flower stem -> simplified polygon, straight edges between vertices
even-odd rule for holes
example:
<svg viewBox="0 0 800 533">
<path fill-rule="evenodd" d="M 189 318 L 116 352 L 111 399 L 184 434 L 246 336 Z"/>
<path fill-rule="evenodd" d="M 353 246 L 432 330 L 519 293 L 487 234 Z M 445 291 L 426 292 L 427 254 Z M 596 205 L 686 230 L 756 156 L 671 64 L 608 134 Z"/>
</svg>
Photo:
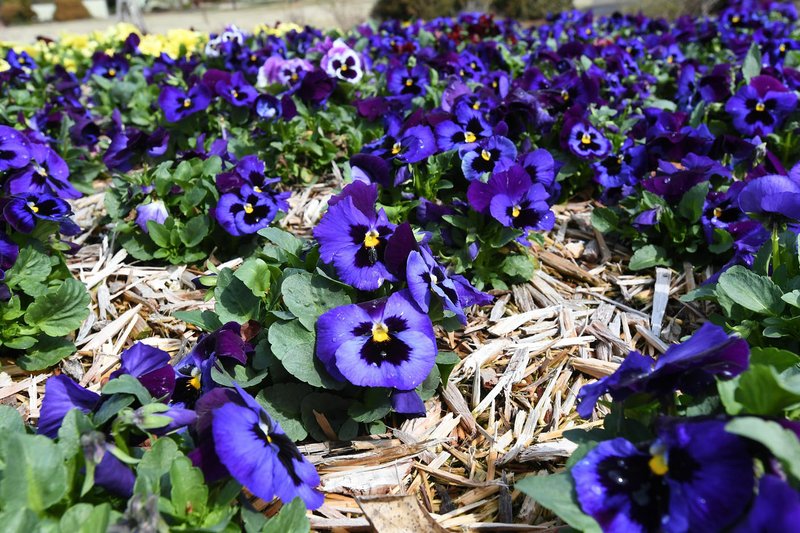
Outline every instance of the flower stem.
<svg viewBox="0 0 800 533">
<path fill-rule="evenodd" d="M 773 276 L 780 265 L 779 246 L 779 236 L 778 223 L 774 223 L 772 230 L 772 270 Z"/>
</svg>

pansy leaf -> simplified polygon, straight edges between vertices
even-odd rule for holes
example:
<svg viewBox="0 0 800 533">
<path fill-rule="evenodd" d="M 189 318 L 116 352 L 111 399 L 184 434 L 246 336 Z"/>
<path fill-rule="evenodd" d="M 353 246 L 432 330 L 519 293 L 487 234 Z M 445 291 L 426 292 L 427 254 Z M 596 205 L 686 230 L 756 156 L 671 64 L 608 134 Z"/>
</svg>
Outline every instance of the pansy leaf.
<svg viewBox="0 0 800 533">
<path fill-rule="evenodd" d="M 180 228 L 179 233 L 180 239 L 187 248 L 192 248 L 198 246 L 209 232 L 210 224 L 208 217 L 204 215 L 200 215 L 191 218 Z"/>
<path fill-rule="evenodd" d="M 318 317 L 328 310 L 351 303 L 351 299 L 342 288 L 322 277 L 305 272 L 301 272 L 285 278 L 281 285 L 281 292 L 285 304 L 290 312 L 294 314 L 308 330 L 313 330 Z"/>
<path fill-rule="evenodd" d="M 783 294 L 781 290 L 772 280 L 765 276 L 761 276 L 742 266 L 737 265 L 730 268 L 723 273 L 718 280 L 716 293 L 725 295 L 734 302 L 749 310 L 762 314 L 776 316 L 785 308 L 785 302 L 781 299 Z"/>
<path fill-rule="evenodd" d="M 303 241 L 292 234 L 274 227 L 267 227 L 258 231 L 258 234 L 266 238 L 284 251 L 293 255 L 299 256 L 303 246 Z"/>
<path fill-rule="evenodd" d="M 742 69 L 742 73 L 745 83 L 749 84 L 751 79 L 759 75 L 762 68 L 762 55 L 760 50 L 760 46 L 757 40 L 754 39 L 743 61 L 741 69 Z"/>
<path fill-rule="evenodd" d="M 515 279 L 528 281 L 533 277 L 535 270 L 535 265 L 526 254 L 524 255 L 510 255 L 504 259 L 500 266 L 500 270 L 508 276 Z"/>
<path fill-rule="evenodd" d="M 96 506 L 86 503 L 79 503 L 67 509 L 61 517 L 59 523 L 59 527 L 61 532 L 84 533 L 88 533 L 100 531 L 107 531 L 110 522 L 112 510 L 110 503 L 104 503 Z"/>
<path fill-rule="evenodd" d="M 357 401 L 352 404 L 348 411 L 349 416 L 354 420 L 358 422 L 372 422 L 380 419 L 387 415 L 391 410 L 392 405 L 390 399 L 390 389 L 380 388 L 376 387 L 367 389 L 361 401 Z"/>
<path fill-rule="evenodd" d="M 10 287 L 19 286 L 26 293 L 33 296 L 38 296 L 36 287 L 46 280 L 52 269 L 50 260 L 47 255 L 33 247 L 30 246 L 21 248 L 17 259 L 12 267 L 5 273 L 6 279 L 6 284 Z"/>
<path fill-rule="evenodd" d="M 0 482 L 0 496 L 5 508 L 26 507 L 38 513 L 42 512 L 58 503 L 66 493 L 67 472 L 61 452 L 53 440 L 40 435 L 13 434 L 5 442 L 4 451 L 6 457 L 14 459 L 6 461 Z"/>
<path fill-rule="evenodd" d="M 331 439 L 334 435 L 328 435 L 321 424 L 326 424 L 339 440 L 346 440 L 349 435 L 349 431 L 346 425 L 349 420 L 351 424 L 359 425 L 350 419 L 347 413 L 351 402 L 340 396 L 327 393 L 312 393 L 304 397 L 301 404 L 301 415 L 305 429 L 314 440 L 321 442 Z"/>
<path fill-rule="evenodd" d="M 203 472 L 198 468 L 194 467 L 189 459 L 184 456 L 176 459 L 170 467 L 170 481 L 171 487 L 170 498 L 177 516 L 185 518 L 188 514 L 202 517 L 206 514 L 208 499 L 208 488 L 204 481 Z"/>
<path fill-rule="evenodd" d="M 162 438 L 155 441 L 149 450 L 146 451 L 137 467 L 137 476 L 134 488 L 134 493 L 146 496 L 153 493 L 158 494 L 160 490 L 162 478 L 169 472 L 172 465 L 178 458 L 182 456 L 175 441 L 168 438 Z"/>
<path fill-rule="evenodd" d="M 290 438 L 295 441 L 305 440 L 308 434 L 302 423 L 301 408 L 302 399 L 314 390 L 307 385 L 302 383 L 281 383 L 262 389 L 255 398 L 279 424 Z"/>
<path fill-rule="evenodd" d="M 683 195 L 678 206 L 678 213 L 691 222 L 697 222 L 702 214 L 704 204 L 709 188 L 709 182 L 703 182 L 694 186 Z"/>
<path fill-rule="evenodd" d="M 223 324 L 215 313 L 208 310 L 194 310 L 190 311 L 178 311 L 173 314 L 175 318 L 182 321 L 196 326 L 207 332 L 211 332 L 221 328 Z"/>
<path fill-rule="evenodd" d="M 451 372 L 461 359 L 455 352 L 447 351 L 440 351 L 437 355 L 436 360 L 436 364 L 439 370 L 442 384 L 446 386 Z"/>
<path fill-rule="evenodd" d="M 240 279 L 235 277 L 233 272 L 227 268 L 220 271 L 218 275 L 218 282 L 214 292 L 216 300 L 215 310 L 221 322 L 226 323 L 232 321 L 243 323 L 258 317 L 261 305 L 261 301 Z"/>
<path fill-rule="evenodd" d="M 146 405 L 152 401 L 151 395 L 138 379 L 128 374 L 123 374 L 108 381 L 101 391 L 104 396 L 108 396 L 116 394 L 128 394 L 136 398 L 142 405 Z"/>
<path fill-rule="evenodd" d="M 662 247 L 654 245 L 645 245 L 635 251 L 630 260 L 629 264 L 629 268 L 634 271 L 647 269 L 657 266 L 663 266 L 670 265 L 666 251 Z"/>
<path fill-rule="evenodd" d="M 719 382 L 718 387 L 723 404 L 729 414 L 748 414 L 766 416 L 777 416 L 782 414 L 785 409 L 793 408 L 800 405 L 800 381 L 795 377 L 785 377 L 777 372 L 775 368 L 761 364 L 753 364 L 746 372 L 727 382 Z"/>
<path fill-rule="evenodd" d="M 249 258 L 237 269 L 234 275 L 239 279 L 252 291 L 255 296 L 261 297 L 269 290 L 271 277 L 270 269 L 266 262 L 258 258 Z"/>
<path fill-rule="evenodd" d="M 67 335 L 78 328 L 89 313 L 90 297 L 83 284 L 75 279 L 67 279 L 54 291 L 41 295 L 29 307 L 25 314 L 25 320 L 30 326 L 35 326 L 48 335 L 55 337 Z"/>
<path fill-rule="evenodd" d="M 25 354 L 16 360 L 17 364 L 26 371 L 35 371 L 44 369 L 54 365 L 66 357 L 74 353 L 76 349 L 74 344 L 69 340 L 62 337 L 52 337 L 45 335 L 39 336 L 34 345 L 27 350 Z"/>
<path fill-rule="evenodd" d="M 601 208 L 597 207 L 592 211 L 591 220 L 593 227 L 602 233 L 608 233 L 617 229 L 619 222 L 619 217 L 616 212 L 609 208 Z"/>
<path fill-rule="evenodd" d="M 568 524 L 578 530 L 586 532 L 601 532 L 600 527 L 594 519 L 582 512 L 575 496 L 572 479 L 568 471 L 544 476 L 529 475 L 516 484 L 515 488 L 529 496 L 539 504 L 555 513 Z"/>
<path fill-rule="evenodd" d="M 278 513 L 269 520 L 262 529 L 260 533 L 307 533 L 310 529 L 310 522 L 306 514 L 306 507 L 300 498 L 296 498 L 289 503 L 283 505 Z"/>
<path fill-rule="evenodd" d="M 333 379 L 327 372 L 320 361 L 315 357 L 315 334 L 304 327 L 299 320 L 292 320 L 287 322 L 276 322 L 271 325 L 268 332 L 268 337 L 271 347 L 271 351 L 289 373 L 299 380 L 312 386 L 330 389 L 342 389 L 344 384 Z"/>
</svg>

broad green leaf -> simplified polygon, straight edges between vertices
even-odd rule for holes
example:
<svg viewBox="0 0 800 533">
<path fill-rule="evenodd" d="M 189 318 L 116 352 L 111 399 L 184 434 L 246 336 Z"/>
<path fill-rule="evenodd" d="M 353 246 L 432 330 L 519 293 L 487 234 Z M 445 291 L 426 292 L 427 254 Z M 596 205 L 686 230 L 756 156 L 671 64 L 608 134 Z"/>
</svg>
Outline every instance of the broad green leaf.
<svg viewBox="0 0 800 533">
<path fill-rule="evenodd" d="M 190 218 L 182 227 L 179 232 L 180 239 L 187 248 L 192 248 L 198 246 L 203 240 L 209 232 L 210 224 L 209 218 L 204 215 L 201 215 Z"/>
<path fill-rule="evenodd" d="M 699 220 L 702 213 L 704 204 L 709 188 L 709 182 L 703 182 L 694 186 L 685 193 L 681 199 L 678 208 L 678 213 L 688 220 L 694 222 Z"/>
<path fill-rule="evenodd" d="M 55 337 L 64 336 L 79 328 L 83 321 L 89 314 L 90 297 L 83 284 L 75 279 L 68 279 L 55 291 L 49 292 L 35 299 L 25 314 L 25 320 L 29 325 L 37 327 L 48 335 Z"/>
<path fill-rule="evenodd" d="M 260 298 L 256 297 L 253 293 L 240 279 L 236 278 L 231 270 L 226 268 L 221 271 L 218 276 L 218 284 L 214 292 L 216 300 L 215 310 L 221 322 L 226 323 L 231 321 L 244 323 L 251 319 L 258 318 L 261 302 Z"/>
<path fill-rule="evenodd" d="M 211 332 L 216 330 L 223 326 L 223 324 L 217 316 L 216 314 L 208 310 L 194 310 L 190 311 L 178 311 L 174 313 L 174 317 L 179 320 L 192 324 L 207 332 Z"/>
<path fill-rule="evenodd" d="M 23 508 L 7 508 L 4 512 L 0 512 L 0 522 L 4 533 L 30 533 L 34 531 L 38 532 L 39 519 L 36 513 L 30 509 L 22 507 Z"/>
<path fill-rule="evenodd" d="M 0 438 L 7 436 L 14 433 L 25 433 L 25 428 L 24 423 L 21 416 L 17 410 L 10 406 L 6 405 L 0 405 Z"/>
<path fill-rule="evenodd" d="M 92 533 L 106 531 L 110 522 L 111 508 L 110 504 L 106 503 L 95 506 L 85 503 L 79 503 L 67 509 L 61 517 L 59 524 L 60 529 L 62 533 Z"/>
<path fill-rule="evenodd" d="M 619 224 L 619 217 L 616 212 L 609 208 L 601 208 L 597 207 L 592 212 L 591 221 L 594 228 L 603 233 L 607 233 L 616 230 Z"/>
<path fill-rule="evenodd" d="M 170 498 L 178 516 L 185 517 L 192 514 L 202 518 L 206 513 L 208 498 L 208 487 L 205 482 L 202 470 L 193 466 L 191 461 L 186 457 L 179 457 L 172 464 L 170 471 L 171 490 Z"/>
<path fill-rule="evenodd" d="M 104 396 L 109 396 L 115 394 L 128 394 L 133 396 L 138 400 L 141 405 L 146 405 L 152 402 L 152 398 L 149 392 L 141 383 L 138 379 L 129 374 L 122 374 L 115 378 L 108 381 L 101 391 Z"/>
<path fill-rule="evenodd" d="M 284 251 L 296 256 L 299 256 L 303 246 L 303 241 L 292 234 L 274 227 L 267 227 L 258 231 L 258 234 L 266 238 Z"/>
<path fill-rule="evenodd" d="M 45 335 L 41 335 L 34 346 L 27 350 L 26 354 L 16 359 L 17 364 L 26 371 L 36 371 L 51 367 L 66 357 L 76 352 L 75 346 L 70 340 L 60 337 L 52 337 Z"/>
<path fill-rule="evenodd" d="M 600 528 L 596 521 L 581 510 L 575 497 L 572 477 L 567 471 L 546 476 L 529 475 L 517 483 L 514 487 L 529 496 L 539 504 L 555 513 L 571 526 L 578 530 L 586 532 L 601 532 Z"/>
<path fill-rule="evenodd" d="M 314 389 L 303 383 L 280 383 L 266 388 L 257 394 L 256 399 L 281 426 L 287 435 L 294 441 L 304 440 L 308 435 L 302 423 L 301 408 L 302 399 Z"/>
<path fill-rule="evenodd" d="M 442 386 L 446 386 L 451 372 L 461 359 L 456 353 L 449 351 L 440 351 L 437 355 L 436 360 L 436 364 L 439 368 Z"/>
<path fill-rule="evenodd" d="M 353 403 L 348 410 L 349 417 L 358 422 L 373 422 L 381 419 L 389 413 L 392 407 L 390 399 L 390 389 L 378 388 L 368 388 L 361 399 Z"/>
<path fill-rule="evenodd" d="M 323 277 L 314 275 L 308 272 L 303 272 L 286 277 L 281 284 L 281 293 L 288 310 L 295 315 L 308 330 L 313 331 L 318 317 L 328 310 L 351 303 L 351 299 L 341 287 Z"/>
<path fill-rule="evenodd" d="M 500 270 L 510 277 L 521 280 L 528 281 L 533 277 L 535 270 L 534 264 L 528 256 L 526 254 L 522 255 L 511 255 L 505 258 L 500 265 Z"/>
<path fill-rule="evenodd" d="M 13 266 L 6 272 L 5 276 L 6 284 L 10 287 L 20 286 L 22 290 L 29 294 L 34 285 L 43 283 L 47 278 L 51 271 L 51 263 L 49 257 L 44 253 L 30 246 L 21 248 L 17 259 Z"/>
<path fill-rule="evenodd" d="M 59 502 L 66 493 L 67 474 L 63 457 L 57 445 L 49 438 L 39 435 L 14 434 L 5 441 L 5 457 L 14 459 L 7 461 L 0 480 L 0 499 L 6 508 L 27 507 L 39 514 Z"/>
<path fill-rule="evenodd" d="M 310 523 L 306 515 L 306 509 L 305 505 L 300 498 L 296 498 L 288 504 L 283 505 L 279 512 L 266 523 L 262 529 L 262 533 L 306 533 L 310 531 Z"/>
<path fill-rule="evenodd" d="M 782 415 L 784 410 L 800 405 L 800 383 L 797 378 L 787 378 L 778 374 L 774 367 L 758 364 L 752 364 L 749 369 L 729 382 L 720 382 L 718 386 L 721 398 L 728 414 L 746 414 L 766 416 L 775 416 Z"/>
<path fill-rule="evenodd" d="M 320 442 L 330 440 L 320 426 L 314 413 L 324 415 L 337 437 L 341 440 L 347 440 L 348 422 L 357 428 L 358 424 L 351 420 L 347 414 L 350 404 L 348 400 L 338 395 L 326 393 L 311 393 L 302 398 L 301 409 L 302 418 L 305 429 L 313 439 Z"/>
<path fill-rule="evenodd" d="M 739 417 L 726 424 L 725 430 L 763 444 L 779 460 L 795 480 L 800 480 L 800 441 L 794 432 L 784 428 L 776 422 L 754 417 Z"/>
<path fill-rule="evenodd" d="M 155 493 L 156 494 L 160 493 L 161 482 L 161 478 L 169 472 L 172 465 L 182 454 L 179 452 L 177 444 L 172 439 L 166 438 L 162 438 L 156 440 L 151 447 L 143 456 L 137 467 L 137 476 L 134 488 L 134 493 L 144 496 Z"/>
<path fill-rule="evenodd" d="M 782 291 L 767 276 L 761 276 L 742 266 L 737 265 L 730 268 L 721 275 L 718 281 L 716 290 L 718 294 L 722 293 L 736 303 L 749 310 L 762 314 L 776 316 L 782 311 L 785 305 L 782 299 Z"/>
<path fill-rule="evenodd" d="M 742 66 L 742 73 L 745 83 L 749 84 L 751 79 L 757 76 L 761 73 L 762 65 L 762 55 L 757 40 L 753 40 L 748 52 L 743 61 Z"/>
<path fill-rule="evenodd" d="M 268 336 L 272 353 L 278 358 L 285 369 L 296 378 L 315 387 L 319 387 L 331 389 L 341 389 L 344 384 L 335 380 L 329 375 L 320 361 L 315 355 L 315 334 L 307 329 L 297 319 L 287 322 L 275 322 L 269 327 Z"/>
<path fill-rule="evenodd" d="M 632 270 L 642 270 L 654 267 L 660 265 L 665 266 L 670 264 L 666 251 L 662 247 L 653 245 L 645 245 L 635 251 L 630 260 L 629 267 Z"/>
<path fill-rule="evenodd" d="M 240 280 L 252 291 L 254 295 L 261 297 L 269 290 L 271 276 L 269 268 L 266 262 L 258 258 L 249 258 L 237 269 L 234 275 Z"/>
</svg>

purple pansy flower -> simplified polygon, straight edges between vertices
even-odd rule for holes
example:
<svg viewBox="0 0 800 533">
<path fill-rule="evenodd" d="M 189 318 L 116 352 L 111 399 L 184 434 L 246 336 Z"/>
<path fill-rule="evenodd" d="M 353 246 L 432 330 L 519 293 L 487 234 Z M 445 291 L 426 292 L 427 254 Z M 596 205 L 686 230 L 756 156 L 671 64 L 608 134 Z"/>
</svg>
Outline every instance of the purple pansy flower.
<svg viewBox="0 0 800 533">
<path fill-rule="evenodd" d="M 31 233 L 35 227 L 37 220 L 44 220 L 58 222 L 65 222 L 71 213 L 70 205 L 65 201 L 49 194 L 30 194 L 25 196 L 15 196 L 6 200 L 3 206 L 3 218 L 15 229 L 23 233 Z"/>
<path fill-rule="evenodd" d="M 412 68 L 401 67 L 392 69 L 388 72 L 386 80 L 387 88 L 392 94 L 401 96 L 406 95 L 415 96 L 424 95 L 429 83 L 429 70 L 422 65 L 418 64 Z"/>
<path fill-rule="evenodd" d="M 389 220 L 383 209 L 376 212 L 375 205 L 377 198 L 377 185 L 368 185 L 358 181 L 350 184 L 336 197 L 330 199 L 328 210 L 314 230 L 314 235 L 320 244 L 320 257 L 324 262 L 333 264 L 341 280 L 361 290 L 374 290 L 380 287 L 384 281 L 397 281 L 384 264 L 384 256 L 387 240 L 396 227 Z"/>
<path fill-rule="evenodd" d="M 221 80 L 216 83 L 215 88 L 218 94 L 225 100 L 235 107 L 240 107 L 251 106 L 258 96 L 258 93 L 253 86 L 249 84 L 242 72 L 234 72 L 228 80 Z"/>
<path fill-rule="evenodd" d="M 180 121 L 189 116 L 206 109 L 211 104 L 211 93 L 205 85 L 198 83 L 186 91 L 174 86 L 163 87 L 158 100 L 167 121 L 172 123 Z"/>
<path fill-rule="evenodd" d="M 54 150 L 43 144 L 34 143 L 30 145 L 30 163 L 26 166 L 11 174 L 5 187 L 11 194 L 50 193 L 66 199 L 76 199 L 83 195 L 68 181 L 69 169 L 66 163 Z"/>
<path fill-rule="evenodd" d="M 437 148 L 434 135 L 429 126 L 419 125 L 406 129 L 392 146 L 390 152 L 391 156 L 403 163 L 416 163 L 426 159 L 435 153 Z"/>
<path fill-rule="evenodd" d="M 435 126 L 435 130 L 438 148 L 442 151 L 447 151 L 453 149 L 457 149 L 470 144 L 478 142 L 483 139 L 491 136 L 491 128 L 486 122 L 482 114 L 469 107 L 460 107 L 455 116 L 455 120 L 446 120 L 439 123 Z"/>
<path fill-rule="evenodd" d="M 169 213 L 163 201 L 159 200 L 152 200 L 151 202 L 139 205 L 136 209 L 136 216 L 135 223 L 146 233 L 150 233 L 146 222 L 152 221 L 158 224 L 163 224 L 169 216 Z"/>
<path fill-rule="evenodd" d="M 253 397 L 236 385 L 235 390 L 219 388 L 204 396 L 198 403 L 198 416 L 197 429 L 199 445 L 189 456 L 195 465 L 200 467 L 209 481 L 219 479 L 228 473 L 256 496 L 268 502 L 277 497 L 286 503 L 299 496 L 310 510 L 321 506 L 325 497 L 315 489 L 321 480 L 314 467 L 299 451 L 294 443 Z"/>
<path fill-rule="evenodd" d="M 132 495 L 135 482 L 135 476 L 129 467 L 117 458 L 112 452 L 114 445 L 106 442 L 106 437 L 102 433 L 94 431 L 81 436 L 81 443 L 83 454 L 87 463 L 94 465 L 94 485 L 98 486 L 115 495 L 128 498 Z"/>
<path fill-rule="evenodd" d="M 280 56 L 275 55 L 268 58 L 265 62 L 259 69 L 257 83 L 258 87 L 265 87 L 274 83 L 279 83 L 288 86 L 297 83 L 305 72 L 309 72 L 314 69 L 313 65 L 308 61 L 300 58 L 286 59 Z"/>
<path fill-rule="evenodd" d="M 393 411 L 399 414 L 411 417 L 424 417 L 426 413 L 425 404 L 415 390 L 404 391 L 398 390 L 393 390 L 391 396 L 391 403 Z"/>
<path fill-rule="evenodd" d="M 285 194 L 275 194 L 270 191 L 265 191 L 256 186 L 244 184 L 239 191 L 226 193 L 221 196 L 213 212 L 217 220 L 224 229 L 232 235 L 237 236 L 252 234 L 263 228 L 267 227 L 275 218 L 280 210 L 284 210 L 288 207 Z"/>
<path fill-rule="evenodd" d="M 746 213 L 764 219 L 768 222 L 775 219 L 796 221 L 800 221 L 800 165 L 795 165 L 787 176 L 777 175 L 768 175 L 756 178 L 748 182 L 739 193 L 738 200 L 739 208 Z"/>
<path fill-rule="evenodd" d="M 359 54 L 351 48 L 341 39 L 337 39 L 321 60 L 320 66 L 329 76 L 353 83 L 357 83 L 363 76 L 363 63 Z"/>
<path fill-rule="evenodd" d="M 171 358 L 167 352 L 140 342 L 137 342 L 120 355 L 120 368 L 110 375 L 110 380 L 125 374 L 130 375 L 138 379 L 153 397 L 157 399 L 169 399 L 175 388 L 175 372 L 169 363 Z"/>
<path fill-rule="evenodd" d="M 344 379 L 357 386 L 395 388 L 401 390 L 412 390 L 424 381 L 434 365 L 437 349 L 432 324 L 428 315 L 419 311 L 407 291 L 400 291 L 386 298 L 364 303 L 341 306 L 324 313 L 317 322 L 317 356 L 335 378 Z"/>
<path fill-rule="evenodd" d="M 84 413 L 88 413 L 94 411 L 100 403 L 101 399 L 100 395 L 86 389 L 65 375 L 61 374 L 47 379 L 45 386 L 45 393 L 43 398 L 37 430 L 38 434 L 44 435 L 55 439 L 66 414 L 73 409 L 78 409 Z"/>
<path fill-rule="evenodd" d="M 462 171 L 466 179 L 472 181 L 481 179 L 485 174 L 493 172 L 497 164 L 506 160 L 511 163 L 516 159 L 517 153 L 516 147 L 510 139 L 499 135 L 494 135 L 477 143 L 463 146 L 459 151 Z"/>
<path fill-rule="evenodd" d="M 753 460 L 744 439 L 725 431 L 725 422 L 716 420 L 670 422 L 660 429 L 654 442 L 638 446 L 623 438 L 604 441 L 588 452 L 571 470 L 579 503 L 584 512 L 593 517 L 605 532 L 624 533 L 635 531 L 719 531 L 734 522 L 752 499 L 755 485 Z"/>
<path fill-rule="evenodd" d="M 749 85 L 742 86 L 737 93 L 729 99 L 725 107 L 726 111 L 732 116 L 734 127 L 741 133 L 748 136 L 769 134 L 782 124 L 787 115 L 795 109 L 797 104 L 797 96 L 776 79 L 770 76 L 763 75 L 752 78 Z"/>
<path fill-rule="evenodd" d="M 17 130 L 8 126 L 0 125 L 0 173 L 12 169 L 20 169 L 26 167 L 31 160 L 30 147 L 29 143 L 25 136 Z"/>
<path fill-rule="evenodd" d="M 506 227 L 519 229 L 526 232 L 530 230 L 543 231 L 551 230 L 556 219 L 547 202 L 550 195 L 540 183 L 532 183 L 529 175 L 521 165 L 514 164 L 506 170 L 493 174 L 486 183 L 474 181 L 470 184 L 467 195 L 471 206 L 478 212 L 489 214 Z"/>
<path fill-rule="evenodd" d="M 746 370 L 749 364 L 749 348 L 746 340 L 726 334 L 720 326 L 707 322 L 685 342 L 671 346 L 657 360 L 635 351 L 630 352 L 619 368 L 611 375 L 582 387 L 578 395 L 579 403 L 577 410 L 581 417 L 589 418 L 598 399 L 605 393 L 610 393 L 614 401 L 622 401 L 633 394 L 640 393 L 663 395 L 679 389 L 690 393 L 701 392 L 714 383 L 715 376 L 727 380 Z"/>
<path fill-rule="evenodd" d="M 611 149 L 611 144 L 605 136 L 595 127 L 585 122 L 578 122 L 572 126 L 567 141 L 567 147 L 573 154 L 582 159 L 600 159 L 606 157 Z"/>
<path fill-rule="evenodd" d="M 758 493 L 748 513 L 743 520 L 732 529 L 732 533 L 741 533 L 793 531 L 800 522 L 800 492 L 796 491 L 788 482 L 773 474 L 766 474 L 759 480 Z"/>
</svg>

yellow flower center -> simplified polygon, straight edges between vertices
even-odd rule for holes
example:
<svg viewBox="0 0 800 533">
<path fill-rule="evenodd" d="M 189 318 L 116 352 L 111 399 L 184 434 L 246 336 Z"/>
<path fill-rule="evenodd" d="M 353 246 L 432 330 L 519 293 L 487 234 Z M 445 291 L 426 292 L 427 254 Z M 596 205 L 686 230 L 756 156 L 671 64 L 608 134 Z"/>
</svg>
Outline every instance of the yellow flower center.
<svg viewBox="0 0 800 533">
<path fill-rule="evenodd" d="M 257 59 L 257 55 L 255 54 L 251 54 L 250 59 L 251 62 L 255 62 Z"/>
<path fill-rule="evenodd" d="M 34 213 L 38 213 L 39 209 L 34 202 L 27 202 L 27 205 L 32 212 Z"/>
<path fill-rule="evenodd" d="M 587 35 L 591 35 L 592 31 L 592 29 L 591 28 L 587 28 L 585 31 L 586 36 Z"/>
<path fill-rule="evenodd" d="M 719 218 L 722 216 L 723 212 L 723 210 L 719 207 L 718 207 L 714 209 L 713 214 L 715 218 Z"/>
<path fill-rule="evenodd" d="M 36 172 L 41 176 L 47 176 L 47 171 L 44 167 L 37 165 L 36 166 Z"/>
<path fill-rule="evenodd" d="M 348 65 L 346 64 L 342 64 L 340 71 L 345 72 L 348 70 Z"/>
<path fill-rule="evenodd" d="M 406 79 L 405 84 L 407 87 L 411 87 L 413 84 L 413 80 L 409 78 L 410 79 Z"/>
<path fill-rule="evenodd" d="M 232 88 L 231 93 L 232 97 L 236 99 L 239 95 L 237 90 L 233 89 Z"/>
<path fill-rule="evenodd" d="M 665 475 L 669 471 L 665 456 L 662 454 L 656 454 L 649 460 L 648 465 L 653 473 L 659 476 Z"/>
<path fill-rule="evenodd" d="M 253 191 L 257 193 L 261 193 L 262 191 L 261 187 L 255 186 L 253 187 Z"/>
<path fill-rule="evenodd" d="M 786 51 L 786 45 L 782 43 L 779 47 L 779 51 L 782 53 Z"/>
<path fill-rule="evenodd" d="M 474 143 L 477 139 L 476 135 L 470 131 L 466 131 L 464 135 L 465 142 L 470 143 Z"/>
<path fill-rule="evenodd" d="M 116 73 L 116 70 L 112 68 L 108 70 L 108 75 L 111 77 L 115 77 Z"/>
<path fill-rule="evenodd" d="M 479 110 L 481 105 L 479 101 L 476 101 L 472 106 L 473 109 L 475 110 Z"/>
<path fill-rule="evenodd" d="M 497 81 L 493 81 L 492 83 L 492 87 L 497 89 L 498 85 Z"/>
<path fill-rule="evenodd" d="M 667 58 L 667 62 L 668 64 L 672 64 L 674 60 L 674 59 L 673 55 L 669 55 Z"/>
<path fill-rule="evenodd" d="M 581 143 L 586 145 L 591 144 L 592 140 L 592 139 L 589 133 L 583 133 L 582 137 L 581 138 Z"/>
<path fill-rule="evenodd" d="M 386 325 L 382 323 L 375 323 L 372 328 L 372 338 L 374 342 L 382 343 L 390 340 L 388 329 Z"/>
<path fill-rule="evenodd" d="M 402 147 L 400 143 L 398 142 L 396 142 L 393 146 L 391 151 L 392 155 L 396 155 L 400 153 L 402 149 Z"/>
<path fill-rule="evenodd" d="M 201 379 L 199 374 L 193 377 L 188 381 L 189 385 L 198 390 L 201 388 Z"/>
<path fill-rule="evenodd" d="M 758 102 L 755 107 L 755 110 L 758 112 L 762 112 L 765 110 L 765 106 L 763 102 Z"/>
<path fill-rule="evenodd" d="M 482 159 L 483 159 L 486 161 L 490 161 L 491 159 L 491 153 L 488 151 L 484 149 L 485 150 L 482 150 L 480 155 Z"/>
<path fill-rule="evenodd" d="M 521 211 L 520 207 L 515 205 L 512 209 L 512 213 L 511 213 L 513 218 L 517 218 L 520 215 Z"/>
<path fill-rule="evenodd" d="M 190 98 L 186 98 L 183 100 L 183 104 L 182 104 L 184 108 L 189 108 L 192 104 L 192 102 Z"/>
<path fill-rule="evenodd" d="M 252 205 L 253 204 L 247 203 L 244 204 L 244 209 L 245 213 L 249 214 L 253 213 L 254 209 Z"/>
<path fill-rule="evenodd" d="M 570 98 L 569 92 L 565 90 L 562 90 L 561 92 L 561 96 L 564 101 L 568 101 Z"/>
<path fill-rule="evenodd" d="M 741 18 L 737 15 L 734 15 L 731 19 L 732 23 L 736 24 L 740 22 Z"/>
<path fill-rule="evenodd" d="M 470 68 L 474 70 L 478 69 L 477 68 L 477 64 L 474 62 L 473 61 L 470 65 Z"/>
<path fill-rule="evenodd" d="M 365 235 L 363 243 L 366 248 L 375 248 L 380 242 L 379 233 L 375 230 L 369 230 Z"/>
<path fill-rule="evenodd" d="M 298 74 L 296 73 L 292 73 L 291 78 L 292 81 L 297 81 L 298 79 Z"/>
</svg>

